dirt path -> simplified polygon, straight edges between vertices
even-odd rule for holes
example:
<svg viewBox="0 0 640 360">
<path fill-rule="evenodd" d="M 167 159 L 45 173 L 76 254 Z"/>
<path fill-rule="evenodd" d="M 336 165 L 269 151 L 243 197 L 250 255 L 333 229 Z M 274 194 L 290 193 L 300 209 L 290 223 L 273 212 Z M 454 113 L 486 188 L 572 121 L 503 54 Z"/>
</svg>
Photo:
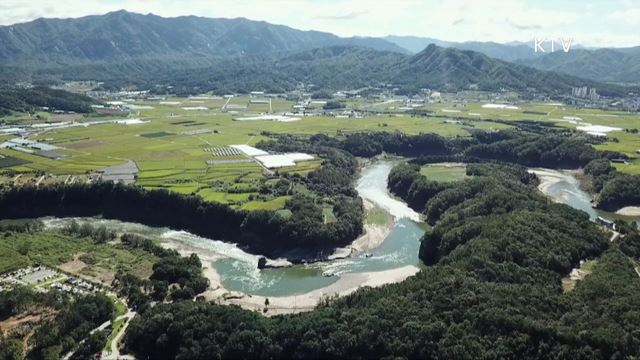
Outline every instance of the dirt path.
<svg viewBox="0 0 640 360">
<path fill-rule="evenodd" d="M 0 329 L 2 332 L 3 336 L 7 336 L 10 333 L 17 328 L 30 323 L 38 323 L 53 318 L 57 312 L 49 309 L 43 309 L 45 310 L 40 310 L 34 313 L 25 313 L 10 317 L 0 322 Z"/>
</svg>

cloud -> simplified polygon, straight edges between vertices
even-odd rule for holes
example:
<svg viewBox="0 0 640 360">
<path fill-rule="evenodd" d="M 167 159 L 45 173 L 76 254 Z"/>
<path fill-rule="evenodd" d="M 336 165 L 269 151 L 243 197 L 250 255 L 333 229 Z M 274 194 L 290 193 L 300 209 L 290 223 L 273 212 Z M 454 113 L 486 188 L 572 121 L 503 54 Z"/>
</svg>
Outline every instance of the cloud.
<svg viewBox="0 0 640 360">
<path fill-rule="evenodd" d="M 313 17 L 313 19 L 318 20 L 352 20 L 357 18 L 367 13 L 366 11 L 363 11 L 359 12 L 352 12 L 342 15 L 337 15 L 317 16 Z"/>
<path fill-rule="evenodd" d="M 510 22 L 508 22 L 509 25 L 518 30 L 524 31 L 537 30 L 541 30 L 543 26 L 539 25 L 525 25 L 517 24 Z"/>
<path fill-rule="evenodd" d="M 632 25 L 640 25 L 640 8 L 630 8 L 628 9 L 615 11 L 609 15 L 609 19 L 616 21 L 621 21 L 627 24 Z"/>
</svg>

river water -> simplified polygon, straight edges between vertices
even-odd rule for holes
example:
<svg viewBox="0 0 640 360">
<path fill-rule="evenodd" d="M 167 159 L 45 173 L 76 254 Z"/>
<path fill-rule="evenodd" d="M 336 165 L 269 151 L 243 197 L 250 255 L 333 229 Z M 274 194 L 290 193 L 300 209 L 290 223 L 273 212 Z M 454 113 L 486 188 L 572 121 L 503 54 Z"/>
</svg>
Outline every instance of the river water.
<svg viewBox="0 0 640 360">
<path fill-rule="evenodd" d="M 363 256 L 282 268 L 257 270 L 257 257 L 250 262 L 235 258 L 222 259 L 215 262 L 214 267 L 221 276 L 222 284 L 226 289 L 239 291 L 250 294 L 269 296 L 283 296 L 304 293 L 327 286 L 337 281 L 341 274 L 386 270 L 420 263 L 418 256 L 420 241 L 424 231 L 414 220 L 419 220 L 419 215 L 402 202 L 391 197 L 387 190 L 387 178 L 393 166 L 392 162 L 381 161 L 368 166 L 362 170 L 356 188 L 360 196 L 386 210 L 396 219 L 392 231 L 380 246 L 371 251 L 368 257 Z M 326 277 L 322 274 L 331 274 L 335 276 Z"/>
<path fill-rule="evenodd" d="M 233 244 L 197 236 L 188 232 L 105 219 L 85 218 L 76 218 L 77 221 L 89 221 L 96 225 L 103 225 L 116 231 L 134 233 L 159 239 L 165 245 L 188 253 L 193 252 L 198 254 L 205 264 L 215 269 L 225 289 L 254 295 L 271 296 L 283 296 L 301 294 L 328 286 L 337 281 L 342 275 L 387 270 L 421 263 L 418 257 L 420 241 L 424 231 L 418 222 L 421 216 L 402 202 L 392 197 L 387 191 L 387 177 L 395 163 L 387 161 L 380 161 L 365 167 L 360 174 L 356 188 L 360 196 L 382 208 L 394 217 L 393 228 L 381 245 L 369 252 L 368 256 L 358 256 L 350 258 L 299 265 L 283 268 L 257 269 L 259 256 L 247 253 Z M 569 172 L 544 169 L 531 169 L 541 180 L 540 190 L 554 200 L 584 211 L 593 219 L 599 215 L 611 218 L 616 214 L 598 212 L 591 207 L 591 196 L 580 189 L 578 180 Z M 54 228 L 63 226 L 71 221 L 71 218 L 44 218 L 45 226 Z"/>
<path fill-rule="evenodd" d="M 267 296 L 283 296 L 300 294 L 325 287 L 337 281 L 341 275 L 364 272 L 388 270 L 409 265 L 420 265 L 418 256 L 420 240 L 425 231 L 417 222 L 421 216 L 402 202 L 393 198 L 387 191 L 387 178 L 394 164 L 386 161 L 379 161 L 362 169 L 356 188 L 361 197 L 388 211 L 394 218 L 393 228 L 381 245 L 369 252 L 368 256 L 358 256 L 350 258 L 299 265 L 283 268 L 257 269 L 259 256 L 245 252 L 233 244 L 197 236 L 188 232 L 105 219 L 83 218 L 76 218 L 78 222 L 89 221 L 96 225 L 103 225 L 116 231 L 134 233 L 159 239 L 167 246 L 183 251 L 197 253 L 204 262 L 208 261 L 218 274 L 224 288 L 249 294 Z M 44 218 L 45 225 L 52 228 L 61 227 L 70 222 L 72 218 Z"/>
<path fill-rule="evenodd" d="M 624 216 L 609 212 L 594 209 L 591 204 L 592 198 L 589 194 L 580 189 L 580 184 L 578 179 L 574 176 L 572 171 L 561 171 L 541 168 L 529 169 L 529 171 L 537 175 L 541 182 L 539 189 L 556 202 L 563 203 L 585 212 L 594 220 L 599 216 L 613 220 L 620 219 L 628 221 L 634 221 L 640 225 L 640 218 Z"/>
<path fill-rule="evenodd" d="M 592 199 L 590 195 L 580 189 L 579 181 L 572 175 L 568 172 L 541 168 L 536 168 L 529 171 L 533 173 L 540 179 L 541 184 L 539 187 L 540 190 L 552 199 L 557 202 L 566 204 L 572 207 L 586 212 L 592 220 L 596 219 L 598 215 L 596 211 L 591 204 Z"/>
</svg>

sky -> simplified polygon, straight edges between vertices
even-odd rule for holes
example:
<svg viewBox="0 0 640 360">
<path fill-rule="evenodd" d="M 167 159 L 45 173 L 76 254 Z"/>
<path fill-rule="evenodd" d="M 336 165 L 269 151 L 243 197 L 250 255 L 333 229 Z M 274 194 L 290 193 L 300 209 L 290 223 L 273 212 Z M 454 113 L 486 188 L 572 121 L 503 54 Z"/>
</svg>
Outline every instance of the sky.
<svg viewBox="0 0 640 360">
<path fill-rule="evenodd" d="M 535 39 L 572 39 L 574 43 L 587 46 L 610 47 L 640 46 L 640 0 L 403 0 L 209 0 L 54 0 L 0 0 L 0 25 L 9 25 L 33 20 L 40 17 L 66 18 L 100 14 L 122 9 L 145 14 L 150 13 L 166 17 L 189 15 L 218 18 L 230 18 L 241 17 L 284 25 L 303 30 L 316 30 L 329 32 L 342 36 L 366 36 L 409 35 L 427 37 L 451 41 L 490 41 L 501 42 L 520 41 L 531 42 Z"/>
</svg>

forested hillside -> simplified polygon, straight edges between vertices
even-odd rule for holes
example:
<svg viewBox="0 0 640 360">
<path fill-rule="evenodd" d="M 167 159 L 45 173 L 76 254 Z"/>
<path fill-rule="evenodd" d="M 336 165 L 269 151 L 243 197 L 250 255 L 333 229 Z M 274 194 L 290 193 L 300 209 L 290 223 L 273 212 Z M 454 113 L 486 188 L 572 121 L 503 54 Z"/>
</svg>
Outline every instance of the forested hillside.
<svg viewBox="0 0 640 360">
<path fill-rule="evenodd" d="M 286 52 L 296 52 L 319 47 L 337 45 L 351 45 L 366 46 L 377 49 L 405 52 L 401 47 L 382 39 L 370 38 L 342 38 L 332 34 L 315 31 L 301 31 L 285 26 L 242 18 L 230 19 L 217 19 L 193 16 L 165 18 L 151 14 L 143 15 L 122 10 L 101 15 L 70 19 L 38 19 L 31 22 L 0 27 L 0 58 L 1 62 L 18 64 L 24 62 L 43 65 L 56 62 L 66 64 L 100 61 L 162 58 L 179 56 L 185 58 L 194 57 L 198 58 L 246 55 L 263 55 Z"/>
<path fill-rule="evenodd" d="M 185 94 L 200 93 L 210 91 L 220 94 L 261 90 L 269 92 L 282 92 L 294 89 L 299 83 L 312 84 L 324 90 L 334 91 L 392 84 L 405 93 L 416 93 L 422 88 L 456 91 L 468 89 L 472 84 L 482 90 L 497 91 L 504 89 L 520 91 L 534 91 L 551 95 L 565 94 L 574 86 L 596 87 L 601 95 L 625 95 L 629 89 L 567 75 L 544 71 L 491 58 L 480 52 L 430 45 L 413 56 L 401 47 L 383 39 L 355 37 L 343 38 L 327 33 L 297 30 L 288 27 L 244 19 L 213 19 L 190 16 L 170 18 L 119 11 L 103 15 L 72 19 L 40 19 L 27 23 L 0 27 L 0 40 L 4 45 L 0 51 L 0 80 L 9 82 L 24 81 L 51 83 L 72 80 L 91 80 L 103 82 L 106 89 L 132 87 Z"/>
<path fill-rule="evenodd" d="M 61 358 L 75 347 L 77 343 L 83 342 L 72 359 L 88 358 L 101 349 L 108 335 L 103 331 L 97 331 L 90 335 L 91 331 L 114 316 L 115 310 L 113 303 L 110 298 L 102 294 L 94 294 L 82 295 L 74 299 L 66 294 L 58 292 L 46 293 L 40 293 L 28 287 L 19 287 L 11 291 L 0 291 L 0 320 L 4 320 L 12 316 L 24 313 L 28 311 L 50 313 L 49 320 L 44 320 L 42 326 L 35 328 L 30 336 L 32 345 L 26 355 L 30 359 L 57 359 Z M 0 359 L 21 359 L 26 351 L 22 339 L 11 337 L 3 341 L 0 347 Z"/>
<path fill-rule="evenodd" d="M 573 86 L 597 87 L 600 94 L 607 95 L 622 95 L 629 91 L 623 87 L 605 84 L 566 75 L 543 71 L 490 58 L 480 53 L 439 47 L 431 45 L 423 51 L 412 56 L 386 51 L 379 51 L 364 47 L 340 45 L 307 50 L 295 54 L 253 55 L 203 59 L 198 57 L 188 60 L 174 56 L 161 59 L 136 59 L 98 62 L 63 66 L 52 66 L 32 74 L 31 78 L 105 81 L 107 87 L 118 87 L 134 85 L 140 88 L 164 88 L 169 85 L 184 93 L 211 91 L 221 94 L 228 92 L 246 92 L 258 89 L 271 92 L 280 92 L 293 89 L 301 82 L 314 84 L 325 90 L 337 90 L 352 89 L 389 83 L 398 87 L 405 93 L 414 93 L 425 87 L 447 91 L 456 91 L 466 89 L 471 85 L 477 85 L 480 90 L 496 91 L 502 88 L 521 91 L 531 89 L 551 95 L 565 93 Z"/>
<path fill-rule="evenodd" d="M 640 340 L 635 333 L 640 289 L 630 258 L 636 258 L 640 238 L 634 234 L 624 240 L 625 247 L 609 246 L 606 235 L 587 219 L 586 215 L 565 205 L 551 204 L 537 192 L 534 184 L 518 181 L 525 169 L 507 165 L 473 165 L 474 178 L 469 184 L 480 181 L 485 184 L 472 195 L 445 195 L 446 190 L 428 200 L 425 209 L 441 203 L 443 211 L 433 218 L 435 225 L 424 242 L 422 256 L 432 265 L 404 282 L 379 289 L 362 290 L 353 295 L 329 303 L 310 313 L 269 318 L 234 307 L 188 302 L 153 307 L 132 322 L 127 338 L 128 347 L 142 358 L 166 359 L 179 358 L 202 359 L 213 357 L 230 358 L 340 358 L 400 357 L 443 359 L 502 358 L 537 359 L 542 358 L 605 359 L 638 355 Z M 598 264 L 592 275 L 580 282 L 574 291 L 563 294 L 560 281 L 580 259 L 598 257 Z"/>
<path fill-rule="evenodd" d="M 25 88 L 9 87 L 0 87 L 0 115 L 9 115 L 12 111 L 21 112 L 31 112 L 41 110 L 42 107 L 46 107 L 51 110 L 72 111 L 80 113 L 87 113 L 92 111 L 91 105 L 97 102 L 86 96 L 75 94 L 61 90 L 57 90 L 44 87 Z"/>
<path fill-rule="evenodd" d="M 557 52 L 542 56 L 518 61 L 518 63 L 538 69 L 557 72 L 594 80 L 619 83 L 640 83 L 640 51 L 636 48 L 628 48 L 626 49 L 602 49 L 594 50 L 576 49 L 567 53 L 561 52 Z"/>
</svg>

